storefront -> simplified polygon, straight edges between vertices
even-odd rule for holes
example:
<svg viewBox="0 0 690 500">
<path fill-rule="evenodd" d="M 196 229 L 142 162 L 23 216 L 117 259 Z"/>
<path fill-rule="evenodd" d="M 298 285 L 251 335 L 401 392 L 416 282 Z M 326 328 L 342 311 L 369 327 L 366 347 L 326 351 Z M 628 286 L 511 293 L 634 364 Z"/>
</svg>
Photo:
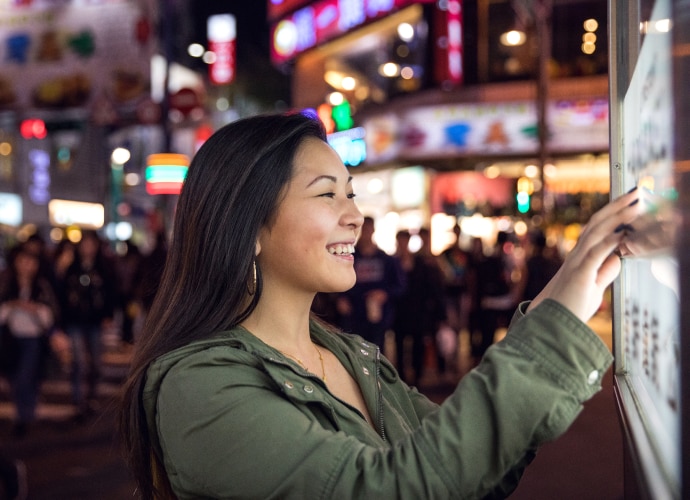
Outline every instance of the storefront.
<svg viewBox="0 0 690 500">
<path fill-rule="evenodd" d="M 161 109 L 151 98 L 151 59 L 157 43 L 153 25 L 156 14 L 155 2 L 144 0 L 126 2 L 105 0 L 89 6 L 77 1 L 47 2 L 30 1 L 10 2 L 0 12 L 0 58 L 3 62 L 0 78 L 0 188 L 5 200 L 0 218 L 3 232 L 32 231 L 72 225 L 100 229 L 117 209 L 111 197 L 113 186 L 109 171 L 112 166 L 108 146 L 109 132 L 130 126 L 156 126 L 160 120 Z M 131 185 L 121 185 L 121 191 L 136 189 Z"/>
<path fill-rule="evenodd" d="M 516 15 L 508 3 L 501 5 L 483 2 L 435 2 L 403 0 L 335 3 L 324 1 L 269 2 L 274 65 L 291 65 L 294 107 L 314 110 L 334 135 L 351 133 L 360 143 L 338 150 L 360 187 L 357 200 L 365 214 L 377 217 L 377 243 L 391 252 L 396 230 L 432 227 L 433 250 L 440 251 L 449 239 L 447 234 L 456 219 L 478 215 L 494 220 L 488 233 L 485 224 L 468 225 L 468 236 L 480 236 L 490 245 L 499 225 L 527 220 L 524 227 L 534 224 L 581 222 L 605 202 L 609 188 L 608 155 L 608 80 L 595 63 L 605 52 L 605 12 L 588 6 L 558 7 L 553 22 L 579 41 L 599 38 L 598 49 L 569 55 L 555 47 L 552 57 L 554 77 L 546 103 L 548 138 L 544 145 L 540 137 L 540 106 L 537 86 L 530 79 L 534 66 L 525 52 L 534 39 L 509 43 L 500 35 L 509 32 Z M 568 63 L 576 60 L 589 61 L 590 71 L 565 71 Z M 392 183 L 392 179 L 413 179 L 410 187 Z M 378 189 L 375 196 L 368 192 L 370 184 Z M 460 186 L 474 186 L 470 194 Z M 573 29 L 572 19 L 582 19 Z M 544 221 L 543 213 L 555 219 Z M 482 234 L 472 233 L 479 226 Z"/>
</svg>

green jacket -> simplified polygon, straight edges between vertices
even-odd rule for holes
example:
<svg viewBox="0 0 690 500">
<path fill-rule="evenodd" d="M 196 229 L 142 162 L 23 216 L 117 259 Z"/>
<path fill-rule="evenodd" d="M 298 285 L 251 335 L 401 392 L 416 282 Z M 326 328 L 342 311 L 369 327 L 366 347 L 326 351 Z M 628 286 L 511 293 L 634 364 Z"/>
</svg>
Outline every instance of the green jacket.
<svg viewBox="0 0 690 500">
<path fill-rule="evenodd" d="M 193 343 L 158 358 L 148 370 L 143 402 L 156 452 L 163 457 L 168 477 L 179 498 L 416 499 L 505 497 L 513 488 L 539 445 L 562 434 L 580 412 L 583 402 L 600 390 L 601 377 L 613 360 L 607 348 L 585 324 L 556 302 L 547 300 L 525 316 L 519 309 L 506 338 L 489 349 L 479 366 L 463 377 L 455 391 L 439 407 L 402 382 L 392 365 L 379 354 L 379 349 L 356 336 L 330 332 L 313 323 L 311 335 L 314 341 L 332 351 L 358 382 L 377 429 L 367 423 L 361 413 L 331 395 L 321 379 L 309 373 L 241 327 L 217 334 L 214 338 Z"/>
</svg>

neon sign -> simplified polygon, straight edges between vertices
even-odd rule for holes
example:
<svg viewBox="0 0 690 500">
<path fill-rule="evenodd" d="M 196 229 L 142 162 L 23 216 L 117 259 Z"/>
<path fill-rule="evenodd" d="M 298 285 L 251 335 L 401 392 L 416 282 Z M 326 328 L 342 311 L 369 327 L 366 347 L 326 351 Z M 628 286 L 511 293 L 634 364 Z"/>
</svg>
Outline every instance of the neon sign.
<svg viewBox="0 0 690 500">
<path fill-rule="evenodd" d="M 34 204 L 39 205 L 46 205 L 50 199 L 49 186 L 50 188 L 51 180 L 49 169 L 50 165 L 50 157 L 48 152 L 40 149 L 31 149 L 28 155 L 29 162 L 31 166 L 31 181 L 28 190 L 29 197 Z"/>
<path fill-rule="evenodd" d="M 146 192 L 152 195 L 163 194 L 180 194 L 186 176 L 190 160 L 186 155 L 170 153 L 151 154 L 147 159 L 146 178 Z"/>
<path fill-rule="evenodd" d="M 207 23 L 207 36 L 209 43 L 209 48 L 216 56 L 215 61 L 209 65 L 209 77 L 212 83 L 217 85 L 233 83 L 235 75 L 235 64 L 236 22 L 235 17 L 231 14 L 222 14 L 210 16 Z"/>
<path fill-rule="evenodd" d="M 366 160 L 366 144 L 364 139 L 366 130 L 362 127 L 355 128 L 335 133 L 328 135 L 328 142 L 331 146 L 338 154 L 345 165 L 354 167 L 360 164 Z"/>
<path fill-rule="evenodd" d="M 302 52 L 322 43 L 362 26 L 366 23 L 385 16 L 408 5 L 419 3 L 433 3 L 434 0 L 319 0 L 284 17 L 273 25 L 271 31 L 272 44 L 271 49 L 271 59 L 276 64 L 288 61 Z"/>
</svg>

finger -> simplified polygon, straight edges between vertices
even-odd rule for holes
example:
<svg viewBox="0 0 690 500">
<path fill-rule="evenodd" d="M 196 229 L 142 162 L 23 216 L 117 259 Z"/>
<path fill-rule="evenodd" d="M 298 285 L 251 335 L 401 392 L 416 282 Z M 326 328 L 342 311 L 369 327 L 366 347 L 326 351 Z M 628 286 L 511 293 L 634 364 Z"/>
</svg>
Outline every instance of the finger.
<svg viewBox="0 0 690 500">
<path fill-rule="evenodd" d="M 608 221 L 613 217 L 618 217 L 622 213 L 636 213 L 639 211 L 639 207 L 631 211 L 627 210 L 629 207 L 637 206 L 640 198 L 639 194 L 635 189 L 625 194 L 610 202 L 591 216 L 588 226 L 597 226 L 604 222 Z"/>
<path fill-rule="evenodd" d="M 633 196 L 636 193 L 631 193 L 611 203 L 595 214 L 591 218 L 573 250 L 578 255 L 587 254 L 591 246 L 613 234 L 618 235 L 624 234 L 626 226 L 634 221 L 640 215 L 640 209 L 639 204 L 635 201 L 640 199 Z"/>
<path fill-rule="evenodd" d="M 587 248 L 574 258 L 573 264 L 575 269 L 585 274 L 594 273 L 594 276 L 598 276 L 601 268 L 607 260 L 620 245 L 624 237 L 623 233 L 612 233 L 600 240 L 592 242 Z"/>
<path fill-rule="evenodd" d="M 596 282 L 599 286 L 605 287 L 611 284 L 621 271 L 621 260 L 616 254 L 610 254 L 604 261 L 600 267 Z"/>
</svg>

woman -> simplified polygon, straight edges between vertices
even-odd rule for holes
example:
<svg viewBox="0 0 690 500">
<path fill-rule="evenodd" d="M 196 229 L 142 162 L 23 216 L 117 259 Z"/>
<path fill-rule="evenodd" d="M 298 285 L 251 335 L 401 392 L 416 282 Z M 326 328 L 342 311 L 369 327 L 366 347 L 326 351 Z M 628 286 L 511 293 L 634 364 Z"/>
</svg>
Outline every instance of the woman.
<svg viewBox="0 0 690 500">
<path fill-rule="evenodd" d="M 12 398 L 16 408 L 16 418 L 13 430 L 14 435 L 23 436 L 27 431 L 30 424 L 34 421 L 40 385 L 40 379 L 47 343 L 46 336 L 53 325 L 58 309 L 54 292 L 48 280 L 39 273 L 40 263 L 39 257 L 27 248 L 15 247 L 10 260 L 10 265 L 0 284 L 0 324 L 5 325 L 13 339 L 16 351 L 14 356 L 15 362 L 8 377 L 10 382 Z"/>
<path fill-rule="evenodd" d="M 443 275 L 436 259 L 431 252 L 430 230 L 421 227 L 419 234 L 422 244 L 419 250 L 413 254 L 409 249 L 410 234 L 407 230 L 399 231 L 396 235 L 397 244 L 396 255 L 406 276 L 406 290 L 395 302 L 395 318 L 393 326 L 395 333 L 397 360 L 397 370 L 402 379 L 410 385 L 418 385 L 423 376 L 424 364 L 426 352 L 426 340 L 433 340 L 440 324 L 445 318 Z M 405 346 L 407 337 L 411 340 L 411 375 L 405 364 Z M 439 353 L 438 360 L 440 373 L 445 374 L 444 360 Z"/>
<path fill-rule="evenodd" d="M 55 272 L 60 277 L 58 286 L 62 315 L 62 328 L 70 340 L 72 354 L 70 376 L 73 403 L 77 412 L 77 417 L 81 418 L 91 411 L 98 395 L 98 385 L 100 381 L 102 364 L 102 332 L 110 327 L 113 321 L 114 309 L 117 299 L 117 291 L 116 277 L 113 270 L 114 264 L 103 252 L 101 239 L 95 231 L 85 229 L 70 258 L 69 249 L 59 263 L 60 269 Z M 84 395 L 83 386 L 84 378 L 87 383 L 87 394 Z"/>
<path fill-rule="evenodd" d="M 615 231 L 617 224 L 632 222 L 637 212 L 633 195 L 625 195 L 596 214 L 563 268 L 540 296 L 521 309 L 507 338 L 489 351 L 480 366 L 462 379 L 456 391 L 439 407 L 403 383 L 377 346 L 324 325 L 309 316 L 315 293 L 345 291 L 355 283 L 352 252 L 363 218 L 354 202 L 351 178 L 336 153 L 327 144 L 320 124 L 299 114 L 285 116 L 260 116 L 234 122 L 217 131 L 200 149 L 191 164 L 177 208 L 174 232 L 162 281 L 133 360 L 124 395 L 121 425 L 130 461 L 142 498 L 469 498 L 508 494 L 539 445 L 562 434 L 578 413 L 582 403 L 600 388 L 601 376 L 611 363 L 609 351 L 583 322 L 593 314 L 620 267 L 619 257 L 612 253 L 623 241 L 625 231 Z"/>
</svg>

